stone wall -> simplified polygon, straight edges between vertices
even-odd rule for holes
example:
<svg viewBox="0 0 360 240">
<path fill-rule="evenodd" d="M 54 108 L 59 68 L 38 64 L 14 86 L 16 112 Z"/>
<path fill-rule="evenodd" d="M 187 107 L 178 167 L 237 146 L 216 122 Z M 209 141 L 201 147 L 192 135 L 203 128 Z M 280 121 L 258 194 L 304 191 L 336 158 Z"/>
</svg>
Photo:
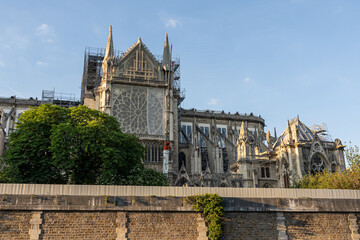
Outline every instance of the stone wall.
<svg viewBox="0 0 360 240">
<path fill-rule="evenodd" d="M 285 217 L 287 229 L 287 232 L 289 239 L 314 239 L 318 240 L 337 239 L 351 239 L 351 233 L 349 219 L 349 214 L 339 213 L 285 213 Z"/>
<path fill-rule="evenodd" d="M 1 211 L 0 214 L 0 239 L 15 239 L 13 240 L 29 239 L 29 232 L 30 226 L 31 212 L 29 211 Z"/>
<path fill-rule="evenodd" d="M 142 212 L 138 213 L 128 213 L 128 239 L 146 239 L 150 240 L 154 239 L 187 239 L 191 240 L 193 239 L 197 239 L 199 233 L 197 229 L 197 213 L 181 213 L 177 212 L 157 213 Z"/>
<path fill-rule="evenodd" d="M 115 212 L 102 212 L 76 211 L 68 212 L 48 211 L 44 211 L 43 216 L 43 222 L 41 227 L 42 231 L 42 239 L 46 240 L 57 239 L 116 239 L 116 229 L 117 225 L 116 221 L 117 213 Z"/>
<path fill-rule="evenodd" d="M 169 239 L 208 239 L 200 236 L 206 236 L 206 229 L 199 227 L 199 220 L 204 221 L 200 214 L 189 212 L 146 212 L 82 211 L 42 211 L 38 226 L 34 228 L 34 211 L 0 211 L 0 239 L 98 239 L 138 239 L 142 240 Z M 285 225 L 285 234 L 281 235 L 277 213 L 273 212 L 227 212 L 224 217 L 224 229 L 223 240 L 253 239 L 264 240 L 269 239 L 359 239 L 358 231 L 359 227 L 358 222 L 353 233 L 350 224 L 351 213 L 284 213 Z M 33 230 L 39 228 L 39 233 Z"/>
<path fill-rule="evenodd" d="M 27 194 L 13 194 L 17 192 L 23 192 L 23 188 L 19 187 L 10 194 L 0 191 L 0 239 L 112 239 L 116 240 L 125 239 L 196 239 L 203 240 L 207 239 L 207 229 L 203 216 L 195 212 L 178 191 L 178 196 L 137 196 L 131 190 L 126 196 L 118 195 L 114 196 L 93 194 L 89 195 L 80 195 L 75 191 L 69 195 L 45 194 L 40 195 L 29 187 L 25 189 Z M 341 191 L 333 192 L 334 197 L 323 198 L 324 192 L 313 191 L 314 198 L 299 196 L 292 198 L 284 198 L 280 191 L 279 197 L 268 196 L 260 189 L 257 195 L 246 189 L 248 195 L 250 192 L 252 197 L 229 197 L 223 194 L 225 211 L 224 222 L 224 233 L 222 239 L 313 239 L 359 239 L 360 202 L 356 191 L 354 198 Z M 87 186 L 89 192 L 99 190 L 99 186 Z M 47 186 L 38 186 L 41 191 L 48 192 Z M 143 191 L 149 193 L 149 189 L 143 186 Z M 32 190 L 35 194 L 30 195 Z M 178 188 L 173 190 L 182 190 Z"/>
<path fill-rule="evenodd" d="M 259 239 L 266 240 L 277 239 L 278 235 L 276 217 L 276 213 L 262 212 L 226 212 L 224 219 L 224 235 L 223 239 L 229 240 L 248 239 Z"/>
</svg>

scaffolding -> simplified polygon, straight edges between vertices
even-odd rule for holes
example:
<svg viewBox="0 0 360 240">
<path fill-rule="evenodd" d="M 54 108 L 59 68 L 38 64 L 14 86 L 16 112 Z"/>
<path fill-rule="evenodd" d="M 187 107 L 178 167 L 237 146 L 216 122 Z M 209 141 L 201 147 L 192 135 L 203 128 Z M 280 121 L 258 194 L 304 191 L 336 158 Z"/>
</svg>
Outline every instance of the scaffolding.
<svg viewBox="0 0 360 240">
<path fill-rule="evenodd" d="M 181 87 L 180 74 L 180 58 L 176 58 L 172 61 L 173 71 L 173 82 L 174 90 L 175 94 L 178 94 L 179 98 L 178 105 L 182 104 L 181 103 L 185 98 L 185 89 L 182 89 Z"/>
<path fill-rule="evenodd" d="M 327 124 L 325 123 L 321 123 L 323 124 L 313 124 L 310 128 L 313 132 L 318 134 L 323 140 L 331 142 L 333 141 L 332 138 L 333 137 L 329 134 Z"/>
<path fill-rule="evenodd" d="M 55 89 L 53 90 L 43 90 L 42 93 L 42 104 L 51 103 L 52 103 L 61 107 L 72 107 L 77 106 L 81 103 L 80 102 L 77 98 L 76 100 L 75 94 L 71 93 L 68 93 L 56 92 Z"/>
<path fill-rule="evenodd" d="M 85 48 L 84 57 L 84 67 L 82 79 L 81 92 L 81 102 L 83 102 L 85 95 L 86 92 L 90 91 L 90 92 L 96 87 L 100 85 L 100 83 L 102 76 L 102 65 L 103 59 L 105 55 L 105 48 L 97 48 L 87 47 Z M 115 58 L 117 59 L 121 59 L 121 58 L 124 54 L 124 52 L 118 50 L 114 50 Z"/>
<path fill-rule="evenodd" d="M 92 91 L 95 87 L 99 85 L 101 80 L 102 74 L 102 62 L 104 57 L 105 49 L 103 48 L 89 48 L 89 47 L 85 49 L 84 58 L 84 67 L 82 79 L 81 92 L 81 99 L 82 103 L 87 91 Z"/>
</svg>

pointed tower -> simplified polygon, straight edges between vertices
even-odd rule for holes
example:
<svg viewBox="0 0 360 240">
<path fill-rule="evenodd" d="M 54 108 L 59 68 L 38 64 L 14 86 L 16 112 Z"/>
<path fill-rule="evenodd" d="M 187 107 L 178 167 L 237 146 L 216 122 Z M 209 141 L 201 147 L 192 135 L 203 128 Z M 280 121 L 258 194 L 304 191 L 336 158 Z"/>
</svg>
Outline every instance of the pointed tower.
<svg viewBox="0 0 360 240">
<path fill-rule="evenodd" d="M 111 24 L 109 28 L 109 32 L 106 48 L 104 58 L 104 60 L 106 60 L 110 59 L 114 57 L 114 49 L 113 44 L 112 31 L 112 27 Z"/>
<path fill-rule="evenodd" d="M 287 126 L 286 130 L 288 137 L 288 142 L 290 145 L 293 141 L 292 133 L 289 120 L 287 120 Z"/>
<path fill-rule="evenodd" d="M 246 158 L 251 155 L 250 149 L 250 145 L 247 133 L 247 130 L 244 122 L 242 122 L 238 140 L 237 141 L 237 156 L 238 156 L 237 160 Z"/>
<path fill-rule="evenodd" d="M 245 138 L 247 134 L 246 133 L 245 125 L 244 122 L 242 122 L 240 131 L 239 135 L 239 139 L 244 139 Z"/>
<path fill-rule="evenodd" d="M 274 127 L 274 138 L 277 139 L 276 127 Z"/>
<path fill-rule="evenodd" d="M 272 143 L 270 133 L 270 131 L 268 131 L 266 135 L 266 137 L 268 148 L 269 153 L 272 149 Z"/>
<path fill-rule="evenodd" d="M 112 26 L 110 25 L 109 29 L 109 33 L 104 57 L 102 66 L 103 72 L 103 76 L 106 80 L 109 76 L 108 75 L 111 70 L 110 69 L 113 63 L 112 62 L 114 58 L 114 51 L 112 35 Z"/>
<path fill-rule="evenodd" d="M 163 55 L 162 66 L 165 71 L 169 71 L 170 69 L 170 63 L 171 59 L 169 45 L 168 38 L 168 34 L 166 33 L 164 45 Z"/>
</svg>

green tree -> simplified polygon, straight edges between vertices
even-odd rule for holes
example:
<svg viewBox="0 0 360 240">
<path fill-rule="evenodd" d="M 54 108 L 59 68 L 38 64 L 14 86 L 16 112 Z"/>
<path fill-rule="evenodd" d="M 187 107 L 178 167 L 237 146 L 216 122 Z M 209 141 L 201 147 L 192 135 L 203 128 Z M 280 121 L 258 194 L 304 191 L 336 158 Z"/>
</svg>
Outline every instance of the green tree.
<svg viewBox="0 0 360 240">
<path fill-rule="evenodd" d="M 313 175 L 309 174 L 304 177 L 298 182 L 293 185 L 297 188 L 322 189 L 353 189 L 360 190 L 360 158 L 359 149 L 357 146 L 353 147 L 350 145 L 345 151 L 345 156 L 349 167 L 346 171 L 340 172 L 331 173 L 327 171 Z"/>
<path fill-rule="evenodd" d="M 81 106 L 66 109 L 55 105 L 41 105 L 22 114 L 17 125 L 17 131 L 11 134 L 9 148 L 5 155 L 5 162 L 6 166 L 1 176 L 3 180 L 21 183 L 96 184 L 137 184 L 152 185 L 152 181 L 158 185 L 155 178 L 160 174 L 144 170 L 141 160 L 144 155 L 144 149 L 135 136 L 122 133 L 116 119 L 104 113 Z M 148 175 L 145 179 L 142 173 L 147 171 Z"/>
<path fill-rule="evenodd" d="M 152 169 L 146 168 L 140 165 L 136 166 L 138 167 L 132 169 L 127 179 L 127 183 L 130 185 L 154 186 L 164 186 L 168 185 L 167 177 L 162 173 L 157 172 L 157 171 Z"/>
<path fill-rule="evenodd" d="M 356 146 L 353 147 L 350 141 L 350 145 L 349 147 L 345 149 L 345 155 L 347 163 L 351 170 L 355 170 L 359 168 L 360 168 L 360 155 L 359 148 Z"/>
</svg>

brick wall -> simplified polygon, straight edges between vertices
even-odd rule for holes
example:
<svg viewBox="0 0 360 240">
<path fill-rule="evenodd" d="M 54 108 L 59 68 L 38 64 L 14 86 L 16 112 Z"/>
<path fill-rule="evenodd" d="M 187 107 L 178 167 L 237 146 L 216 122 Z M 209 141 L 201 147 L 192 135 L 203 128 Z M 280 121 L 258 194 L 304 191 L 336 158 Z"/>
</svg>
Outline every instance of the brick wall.
<svg viewBox="0 0 360 240">
<path fill-rule="evenodd" d="M 30 220 L 31 218 L 32 213 L 29 211 L 0 211 L 0 239 L 14 240 L 29 239 Z"/>
<path fill-rule="evenodd" d="M 348 220 L 349 214 L 339 213 L 285 213 L 285 218 L 287 229 L 288 239 L 314 239 L 318 240 L 337 239 L 351 239 L 351 233 Z"/>
<path fill-rule="evenodd" d="M 42 234 L 44 240 L 51 239 L 116 239 L 116 212 L 84 212 L 74 211 L 66 212 L 46 211 L 43 213 Z"/>
<path fill-rule="evenodd" d="M 204 229 L 199 228 L 199 219 L 202 215 L 192 212 L 157 212 L 153 211 L 141 212 L 95 211 L 53 211 L 49 210 L 43 211 L 4 211 L 0 212 L 0 239 L 95 239 L 144 239 L 148 240 L 157 239 L 206 239 L 199 236 L 205 236 Z M 358 239 L 359 225 L 359 214 L 347 213 L 304 213 L 282 212 L 285 221 L 284 234 L 290 239 Z M 282 239 L 279 229 L 279 217 L 277 212 L 226 212 L 224 218 L 224 229 L 223 240 L 252 239 Z M 32 229 L 40 229 L 38 237 L 35 230 L 31 236 Z M 34 221 L 38 215 L 41 221 Z M 354 218 L 352 225 L 349 221 Z"/>
<path fill-rule="evenodd" d="M 248 212 L 227 212 L 224 217 L 224 236 L 222 239 L 230 240 L 247 239 L 264 239 L 262 240 L 271 239 L 277 239 L 278 234 L 276 226 L 276 212 L 269 213 L 263 212 L 254 212 L 256 213 Z"/>
<path fill-rule="evenodd" d="M 180 212 L 154 213 L 149 212 L 147 213 L 128 213 L 128 226 L 129 230 L 128 237 L 130 239 L 138 239 L 140 240 L 145 239 L 149 240 L 162 239 L 174 239 L 191 240 L 196 239 L 199 234 L 197 230 L 197 225 L 196 221 L 197 215 L 196 213 L 178 213 Z"/>
<path fill-rule="evenodd" d="M 161 197 L 151 195 L 151 191 L 143 186 L 144 194 L 150 194 L 146 196 L 110 196 L 94 194 L 90 195 L 49 195 L 3 194 L 0 200 L 0 239 L 112 239 L 116 240 L 135 239 L 187 239 L 206 240 L 207 227 L 201 214 L 195 212 L 191 206 L 183 197 L 165 196 Z M 360 239 L 359 229 L 360 217 L 360 202 L 358 197 L 341 199 L 337 198 L 264 198 L 224 198 L 224 234 L 222 239 L 320 239 Z"/>
</svg>

